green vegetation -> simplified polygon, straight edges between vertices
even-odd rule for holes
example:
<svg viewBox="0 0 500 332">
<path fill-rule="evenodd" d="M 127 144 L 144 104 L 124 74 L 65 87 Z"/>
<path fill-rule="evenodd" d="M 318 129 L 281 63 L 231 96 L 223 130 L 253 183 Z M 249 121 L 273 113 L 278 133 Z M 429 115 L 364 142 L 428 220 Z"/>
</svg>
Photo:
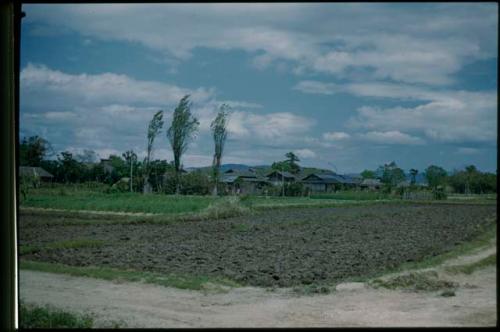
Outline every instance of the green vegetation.
<svg viewBox="0 0 500 332">
<path fill-rule="evenodd" d="M 324 194 L 320 194 L 310 195 L 310 199 L 325 199 L 346 200 L 377 200 L 398 199 L 386 193 L 373 191 L 340 191 L 334 193 Z"/>
<path fill-rule="evenodd" d="M 112 268 L 96 267 L 77 267 L 50 263 L 20 260 L 20 269 L 34 270 L 38 271 L 47 272 L 68 274 L 74 276 L 88 277 L 107 280 L 117 280 L 133 282 L 141 282 L 176 288 L 207 291 L 221 291 L 228 287 L 239 287 L 240 285 L 234 281 L 223 278 L 212 278 L 201 276 L 190 276 L 168 275 L 157 273 L 132 270 L 121 270 Z"/>
<path fill-rule="evenodd" d="M 461 265 L 456 265 L 445 268 L 447 272 L 456 273 L 471 274 L 477 270 L 496 265 L 497 260 L 496 258 L 496 254 L 492 254 L 485 258 L 473 263 Z"/>
<path fill-rule="evenodd" d="M 42 189 L 38 190 L 33 190 L 23 203 L 24 207 L 50 208 L 68 210 L 114 211 L 119 212 L 146 213 L 167 214 L 191 212 L 197 212 L 209 206 L 216 198 L 200 196 L 150 195 L 143 195 L 136 193 L 124 193 L 108 194 L 91 191 L 83 191 L 75 190 L 70 192 L 68 191 L 61 195 L 60 190 L 54 189 Z"/>
<path fill-rule="evenodd" d="M 21 329 L 42 328 L 92 328 L 94 323 L 92 316 L 76 314 L 47 306 L 41 307 L 30 304 L 25 304 L 21 302 L 20 304 L 19 321 L 19 326 Z"/>
<path fill-rule="evenodd" d="M 440 279 L 436 271 L 428 271 L 424 272 L 413 272 L 406 274 L 397 276 L 387 279 L 376 279 L 370 282 L 370 285 L 376 288 L 381 287 L 391 289 L 403 289 L 417 292 L 422 291 L 436 291 L 445 290 L 449 291 L 457 288 L 458 284 L 454 282 Z"/>
</svg>

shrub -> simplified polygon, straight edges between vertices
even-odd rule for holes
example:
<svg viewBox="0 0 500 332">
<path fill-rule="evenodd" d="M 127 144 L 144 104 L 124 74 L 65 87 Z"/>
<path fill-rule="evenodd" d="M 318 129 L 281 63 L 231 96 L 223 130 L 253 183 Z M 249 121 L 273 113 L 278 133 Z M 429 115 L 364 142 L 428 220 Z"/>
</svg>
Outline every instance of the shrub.
<svg viewBox="0 0 500 332">
<path fill-rule="evenodd" d="M 232 217 L 242 215 L 248 213 L 250 209 L 242 205 L 239 198 L 234 196 L 230 196 L 219 199 L 209 205 L 202 213 L 202 217 L 209 219 L 215 218 L 215 219 Z"/>
<path fill-rule="evenodd" d="M 443 186 L 437 186 L 433 191 L 433 196 L 435 200 L 445 200 L 447 199 L 447 195 L 445 191 Z"/>
<path fill-rule="evenodd" d="M 22 302 L 20 305 L 19 322 L 19 326 L 21 329 L 40 328 L 91 328 L 93 325 L 93 318 L 88 315 L 78 315 L 61 310 L 48 307 L 40 307 L 32 305 L 26 305 Z"/>
</svg>

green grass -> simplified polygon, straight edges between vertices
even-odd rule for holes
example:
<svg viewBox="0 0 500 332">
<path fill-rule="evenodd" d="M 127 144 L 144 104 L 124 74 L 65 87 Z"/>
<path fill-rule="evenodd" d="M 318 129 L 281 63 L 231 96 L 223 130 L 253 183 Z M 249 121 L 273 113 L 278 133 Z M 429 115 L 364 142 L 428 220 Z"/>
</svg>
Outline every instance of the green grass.
<svg viewBox="0 0 500 332">
<path fill-rule="evenodd" d="M 67 210 L 80 210 L 103 211 L 121 212 L 138 213 L 171 214 L 191 212 L 198 212 L 208 207 L 213 201 L 218 199 L 210 196 L 190 196 L 170 195 L 154 194 L 144 195 L 140 193 L 119 193 L 109 194 L 91 191 L 81 190 L 75 191 L 70 194 L 61 194 L 60 190 L 56 189 L 46 189 L 33 190 L 22 204 L 23 207 L 45 208 Z"/>
<path fill-rule="evenodd" d="M 398 198 L 381 192 L 361 191 L 338 191 L 340 192 L 325 194 L 315 194 L 310 196 L 311 199 L 324 199 L 345 200 L 381 200 L 396 199 L 400 199 Z"/>
<path fill-rule="evenodd" d="M 113 280 L 133 282 L 141 282 L 182 289 L 186 289 L 206 291 L 222 291 L 226 288 L 231 287 L 241 287 L 237 282 L 224 278 L 211 278 L 203 276 L 191 276 L 167 275 L 159 273 L 130 270 L 123 270 L 111 268 L 97 267 L 77 267 L 60 264 L 31 261 L 20 260 L 20 269 L 32 270 L 46 272 L 68 274 L 73 276 L 88 277 L 107 280 Z"/>
<path fill-rule="evenodd" d="M 20 304 L 19 321 L 19 328 L 23 329 L 40 328 L 93 328 L 93 317 L 89 315 L 85 315 L 77 314 L 47 306 L 42 307 L 30 304 L 25 304 L 21 302 Z"/>
<path fill-rule="evenodd" d="M 96 248 L 104 245 L 104 241 L 91 239 L 75 239 L 73 240 L 69 240 L 54 242 L 48 244 L 44 246 L 24 245 L 19 245 L 19 254 L 23 255 L 25 254 L 29 254 L 41 251 L 43 249 L 60 249 L 83 248 Z"/>
<path fill-rule="evenodd" d="M 428 271 L 424 272 L 411 272 L 407 274 L 397 276 L 384 280 L 380 279 L 376 279 L 370 282 L 370 285 L 376 288 L 382 287 L 389 289 L 401 289 L 418 292 L 421 291 L 451 291 L 457 288 L 458 284 L 455 282 L 439 279 L 437 272 L 433 271 Z"/>
<path fill-rule="evenodd" d="M 485 258 L 473 263 L 461 265 L 456 265 L 447 267 L 446 270 L 448 272 L 454 273 L 471 274 L 476 271 L 490 266 L 495 266 L 497 262 L 496 255 L 497 254 L 492 254 Z"/>
</svg>

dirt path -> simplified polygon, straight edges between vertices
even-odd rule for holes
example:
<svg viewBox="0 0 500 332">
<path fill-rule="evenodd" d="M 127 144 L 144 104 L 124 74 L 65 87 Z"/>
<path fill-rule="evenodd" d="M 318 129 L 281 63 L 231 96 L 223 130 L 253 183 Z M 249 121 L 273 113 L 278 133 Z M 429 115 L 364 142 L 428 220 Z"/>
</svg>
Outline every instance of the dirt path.
<svg viewBox="0 0 500 332">
<path fill-rule="evenodd" d="M 138 283 L 119 283 L 100 280 L 24 270 L 20 270 L 20 297 L 24 301 L 41 305 L 49 304 L 72 311 L 94 313 L 96 327 L 106 327 L 111 325 L 111 321 L 122 321 L 128 327 L 302 327 L 409 326 L 495 326 L 497 321 L 496 306 L 496 267 L 489 267 L 469 275 L 446 276 L 458 282 L 460 286 L 454 297 L 443 297 L 436 293 L 418 293 L 370 288 L 360 282 L 337 285 L 337 291 L 328 295 L 298 296 L 285 289 L 272 292 L 252 287 L 233 289 L 223 294 L 209 294 Z M 496 251 L 496 243 L 489 248 L 447 262 L 443 265 L 454 265 L 474 262 Z"/>
</svg>

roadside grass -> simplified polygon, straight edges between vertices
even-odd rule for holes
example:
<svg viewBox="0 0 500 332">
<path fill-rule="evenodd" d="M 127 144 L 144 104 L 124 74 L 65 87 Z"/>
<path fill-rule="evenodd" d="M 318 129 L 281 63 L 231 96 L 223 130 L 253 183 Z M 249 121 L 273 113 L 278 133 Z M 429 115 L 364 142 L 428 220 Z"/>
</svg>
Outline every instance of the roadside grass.
<svg viewBox="0 0 500 332">
<path fill-rule="evenodd" d="M 42 328 L 92 328 L 94 324 L 93 316 L 85 315 L 77 314 L 47 306 L 42 307 L 31 304 L 26 304 L 22 302 L 20 303 L 19 322 L 19 328 L 23 329 Z"/>
<path fill-rule="evenodd" d="M 21 255 L 34 253 L 42 250 L 43 249 L 60 249 L 83 248 L 96 248 L 104 245 L 104 241 L 91 239 L 75 239 L 73 240 L 69 240 L 53 242 L 48 244 L 44 246 L 22 245 L 19 246 L 19 252 Z"/>
<path fill-rule="evenodd" d="M 107 280 L 135 282 L 141 282 L 168 287 L 172 287 L 181 289 L 196 290 L 208 292 L 223 292 L 230 288 L 242 286 L 233 280 L 222 278 L 213 278 L 202 276 L 191 276 L 167 275 L 153 272 L 130 270 L 123 270 L 111 268 L 87 266 L 89 267 L 77 267 L 60 264 L 32 261 L 20 260 L 20 269 L 32 270 L 36 271 L 65 274 L 82 277 L 88 277 Z"/>
<path fill-rule="evenodd" d="M 448 272 L 457 274 L 459 273 L 464 274 L 471 274 L 476 271 L 490 266 L 495 266 L 497 263 L 497 258 L 496 253 L 484 258 L 476 262 L 468 264 L 448 266 L 444 269 Z"/>
<path fill-rule="evenodd" d="M 416 292 L 424 291 L 428 292 L 441 291 L 454 291 L 459 286 L 456 282 L 440 279 L 436 271 L 426 271 L 424 272 L 412 272 L 387 279 L 376 279 L 369 282 L 370 285 L 375 288 L 380 288 L 380 287 L 394 290 L 397 289 L 401 289 Z"/>
</svg>

